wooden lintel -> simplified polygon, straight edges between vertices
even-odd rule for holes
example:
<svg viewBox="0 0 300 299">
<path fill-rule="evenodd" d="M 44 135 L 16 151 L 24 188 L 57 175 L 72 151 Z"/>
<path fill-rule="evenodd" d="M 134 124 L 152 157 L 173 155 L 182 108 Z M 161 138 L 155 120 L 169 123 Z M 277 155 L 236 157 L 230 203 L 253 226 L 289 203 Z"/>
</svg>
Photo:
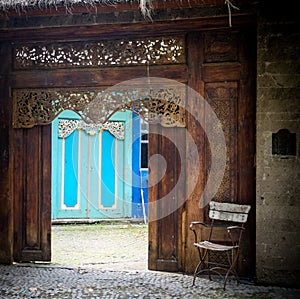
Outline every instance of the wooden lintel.
<svg viewBox="0 0 300 299">
<path fill-rule="evenodd" d="M 83 25 L 79 26 L 57 26 L 37 28 L 0 29 L 0 41 L 24 42 L 37 41 L 41 41 L 62 40 L 66 41 L 87 40 L 95 39 L 99 40 L 110 39 L 126 35 L 127 37 L 134 36 L 158 36 L 174 34 L 182 34 L 187 32 L 196 31 L 218 29 L 228 29 L 229 25 L 228 20 L 228 16 L 220 16 L 222 17 L 199 18 L 165 21 L 132 23 L 112 24 Z M 233 16 L 232 19 L 233 26 L 239 26 L 251 23 L 255 20 L 255 16 L 249 15 L 245 16 Z"/>
<path fill-rule="evenodd" d="M 149 69 L 145 66 L 131 67 L 106 68 L 98 69 L 66 69 L 23 71 L 15 71 L 12 75 L 12 84 L 13 88 L 47 88 L 78 87 L 83 87 L 87 86 L 90 87 L 109 86 L 114 85 L 123 81 L 147 76 L 169 78 L 181 82 L 187 82 L 187 72 L 186 65 L 179 64 L 181 65 L 172 65 L 150 66 Z"/>
</svg>

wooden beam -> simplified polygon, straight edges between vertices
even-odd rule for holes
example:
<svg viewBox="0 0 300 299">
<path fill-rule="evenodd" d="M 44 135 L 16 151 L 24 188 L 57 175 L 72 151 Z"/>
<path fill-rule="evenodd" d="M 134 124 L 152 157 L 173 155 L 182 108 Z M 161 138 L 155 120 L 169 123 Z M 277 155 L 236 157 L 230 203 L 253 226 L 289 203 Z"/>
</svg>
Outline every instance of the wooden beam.
<svg viewBox="0 0 300 299">
<path fill-rule="evenodd" d="M 132 23 L 112 24 L 83 25 L 79 26 L 56 26 L 37 28 L 0 29 L 0 41 L 20 42 L 62 40 L 67 41 L 86 40 L 95 39 L 99 40 L 110 39 L 120 36 L 126 35 L 126 37 L 135 36 L 160 36 L 174 34 L 182 34 L 186 32 L 217 29 L 228 29 L 228 16 L 221 16 L 223 17 L 196 18 L 177 20 Z M 255 21 L 255 16 L 251 15 L 245 16 L 232 16 L 234 26 L 247 25 Z"/>
<path fill-rule="evenodd" d="M 179 64 L 181 65 L 172 65 L 150 66 L 148 73 L 147 66 L 123 67 L 113 68 L 91 69 L 66 69 L 46 70 L 24 71 L 15 71 L 12 75 L 12 84 L 13 88 L 47 88 L 55 87 L 59 88 L 64 87 L 82 87 L 86 86 L 90 87 L 105 86 L 109 86 L 114 85 L 123 81 L 147 76 L 169 78 L 181 82 L 187 82 L 187 69 L 186 65 Z"/>
</svg>

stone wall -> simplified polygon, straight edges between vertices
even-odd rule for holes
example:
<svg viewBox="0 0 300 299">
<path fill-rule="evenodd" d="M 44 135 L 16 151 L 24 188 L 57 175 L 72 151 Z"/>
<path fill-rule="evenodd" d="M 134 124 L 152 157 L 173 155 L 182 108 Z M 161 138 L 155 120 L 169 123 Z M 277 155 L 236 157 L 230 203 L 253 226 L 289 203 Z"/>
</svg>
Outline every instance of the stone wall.
<svg viewBox="0 0 300 299">
<path fill-rule="evenodd" d="M 300 88 L 300 58 L 299 54 L 300 42 L 299 25 L 293 15 L 293 7 L 289 7 L 289 11 L 284 11 L 284 6 L 274 9 L 262 8 L 258 22 L 257 93 L 257 213 L 256 270 L 258 282 L 288 285 L 299 285 L 300 280 L 299 276 L 300 244 L 299 232 L 300 216 Z M 272 150 L 272 135 L 282 129 L 288 129 L 290 133 L 296 133 L 296 146 L 295 153 L 291 155 L 276 153 L 276 149 Z M 283 139 L 283 144 L 287 142 Z"/>
</svg>

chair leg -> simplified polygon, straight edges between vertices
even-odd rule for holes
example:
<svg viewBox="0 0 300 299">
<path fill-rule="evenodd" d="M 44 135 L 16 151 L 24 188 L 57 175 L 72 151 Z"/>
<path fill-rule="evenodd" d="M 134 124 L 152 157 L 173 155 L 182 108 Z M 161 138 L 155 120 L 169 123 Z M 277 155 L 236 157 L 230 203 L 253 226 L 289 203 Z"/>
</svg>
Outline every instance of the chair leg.
<svg viewBox="0 0 300 299">
<path fill-rule="evenodd" d="M 230 270 L 228 270 L 225 277 L 224 282 L 223 290 L 225 291 L 226 287 L 227 280 L 229 275 Z"/>
<path fill-rule="evenodd" d="M 238 258 L 238 250 L 234 255 L 234 250 L 232 250 L 232 256 L 230 259 L 229 252 L 227 252 L 227 255 L 229 263 L 229 268 L 226 273 L 224 281 L 224 285 L 223 289 L 225 290 L 228 278 L 230 273 L 233 273 L 237 281 L 237 283 L 239 283 L 239 279 L 237 273 L 235 269 L 237 260 Z"/>
<path fill-rule="evenodd" d="M 201 254 L 201 250 L 198 248 L 197 247 L 198 251 L 199 257 L 200 260 L 195 269 L 194 274 L 192 287 L 193 286 L 195 285 L 196 276 L 202 271 L 199 271 L 199 268 L 200 270 L 203 263 L 205 266 L 205 258 L 207 254 L 207 250 L 205 250 L 205 252 Z M 210 271 L 209 274 L 210 276 Z"/>
<path fill-rule="evenodd" d="M 197 266 L 194 272 L 193 282 L 192 286 L 196 285 L 195 284 L 196 277 L 198 273 L 198 271 L 201 265 L 202 265 L 202 261 L 201 259 Z"/>
<path fill-rule="evenodd" d="M 211 275 L 211 271 L 209 267 L 210 266 L 207 267 L 208 271 L 208 276 L 210 281 L 212 281 Z"/>
</svg>

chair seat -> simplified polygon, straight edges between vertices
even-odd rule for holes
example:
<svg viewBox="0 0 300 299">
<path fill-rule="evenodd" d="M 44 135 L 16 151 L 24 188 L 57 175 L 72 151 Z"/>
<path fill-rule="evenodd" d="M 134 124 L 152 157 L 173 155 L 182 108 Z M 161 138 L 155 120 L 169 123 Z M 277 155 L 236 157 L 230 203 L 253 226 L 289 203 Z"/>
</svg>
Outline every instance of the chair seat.
<svg viewBox="0 0 300 299">
<path fill-rule="evenodd" d="M 226 251 L 231 250 L 235 248 L 238 248 L 238 246 L 230 246 L 221 244 L 213 243 L 209 241 L 204 241 L 196 243 L 193 244 L 197 247 L 203 248 L 209 250 L 222 251 Z"/>
</svg>

